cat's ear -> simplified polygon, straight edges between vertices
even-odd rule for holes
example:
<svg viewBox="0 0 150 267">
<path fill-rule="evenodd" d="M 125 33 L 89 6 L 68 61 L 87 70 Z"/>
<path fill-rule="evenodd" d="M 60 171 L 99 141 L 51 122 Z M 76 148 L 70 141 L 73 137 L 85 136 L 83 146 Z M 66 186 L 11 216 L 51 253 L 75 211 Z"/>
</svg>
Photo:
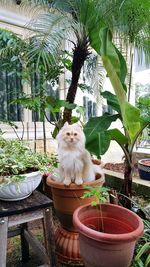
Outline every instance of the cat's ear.
<svg viewBox="0 0 150 267">
<path fill-rule="evenodd" d="M 63 127 L 65 127 L 69 125 L 68 122 L 65 122 L 65 123 Z"/>
<path fill-rule="evenodd" d="M 82 126 L 77 122 L 78 123 L 74 123 L 74 126 L 80 129 L 82 129 Z"/>
</svg>

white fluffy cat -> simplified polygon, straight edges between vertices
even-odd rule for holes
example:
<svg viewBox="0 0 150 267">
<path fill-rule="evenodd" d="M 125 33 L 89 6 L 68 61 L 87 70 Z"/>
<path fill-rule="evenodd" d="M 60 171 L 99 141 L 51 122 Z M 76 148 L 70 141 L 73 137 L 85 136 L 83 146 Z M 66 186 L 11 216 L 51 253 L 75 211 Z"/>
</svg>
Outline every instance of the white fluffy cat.
<svg viewBox="0 0 150 267">
<path fill-rule="evenodd" d="M 103 173 L 101 167 L 92 163 L 90 154 L 89 153 L 85 148 L 85 136 L 79 124 L 75 123 L 75 124 L 70 125 L 66 122 L 62 128 L 59 132 L 57 136 L 58 146 L 59 171 L 59 174 L 60 178 L 52 177 L 56 180 L 58 180 L 64 183 L 64 185 L 68 186 L 73 182 L 78 185 L 80 185 L 84 182 L 87 182 L 95 180 L 95 174 L 98 173 L 103 177 Z"/>
</svg>

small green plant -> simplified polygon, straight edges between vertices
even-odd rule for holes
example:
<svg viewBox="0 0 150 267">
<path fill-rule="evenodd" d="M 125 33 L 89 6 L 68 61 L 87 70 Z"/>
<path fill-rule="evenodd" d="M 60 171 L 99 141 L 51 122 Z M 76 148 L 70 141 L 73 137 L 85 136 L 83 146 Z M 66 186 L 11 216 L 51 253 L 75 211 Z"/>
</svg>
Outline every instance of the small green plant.
<svg viewBox="0 0 150 267">
<path fill-rule="evenodd" d="M 85 186 L 85 190 L 86 189 L 89 191 L 85 191 L 82 197 L 83 198 L 89 198 L 94 196 L 95 199 L 91 202 L 92 207 L 93 206 L 97 206 L 99 204 L 105 203 L 108 199 L 109 196 L 108 189 L 109 188 L 98 186 L 99 187 Z"/>
<path fill-rule="evenodd" d="M 97 211 L 98 213 L 100 212 L 101 217 L 100 221 L 98 218 L 98 228 L 100 232 L 105 232 L 104 229 L 103 215 L 102 214 L 101 204 L 107 202 L 109 197 L 108 188 L 100 186 L 95 187 L 89 186 L 85 186 L 85 190 L 86 189 L 89 191 L 85 191 L 82 197 L 83 198 L 87 198 L 94 197 L 94 200 L 91 201 L 91 206 L 96 207 L 97 207 Z"/>
<path fill-rule="evenodd" d="M 150 247 L 150 242 L 146 243 L 143 245 L 134 259 L 133 264 L 132 266 L 135 267 L 148 267 L 150 263 L 150 253 L 148 256 L 148 251 Z"/>
<path fill-rule="evenodd" d="M 8 140 L 4 139 L 2 135 L 0 135 L 0 186 L 7 183 L 14 182 L 18 182 L 23 180 L 24 178 L 23 174 L 26 173 L 39 170 L 43 173 L 51 172 L 53 168 L 54 167 L 55 167 L 57 162 L 56 157 L 52 156 L 51 158 L 46 155 L 39 153 L 34 152 L 25 142 L 17 140 Z"/>
<path fill-rule="evenodd" d="M 144 234 L 143 236 L 138 242 L 135 249 L 135 255 L 132 262 L 131 267 L 149 267 L 150 265 L 150 221 L 146 220 L 143 220 L 144 224 Z"/>
</svg>

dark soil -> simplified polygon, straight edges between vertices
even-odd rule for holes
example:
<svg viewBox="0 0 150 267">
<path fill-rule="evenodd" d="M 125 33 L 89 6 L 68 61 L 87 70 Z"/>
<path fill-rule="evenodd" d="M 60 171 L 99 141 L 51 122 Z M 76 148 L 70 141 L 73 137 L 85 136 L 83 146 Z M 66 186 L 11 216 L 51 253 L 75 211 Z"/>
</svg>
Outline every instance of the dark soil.
<svg viewBox="0 0 150 267">
<path fill-rule="evenodd" d="M 104 165 L 104 169 L 110 170 L 116 172 L 124 173 L 125 169 L 125 167 L 124 163 L 107 163 Z M 138 172 L 138 167 L 137 163 L 135 163 L 133 169 L 133 176 L 137 176 L 136 177 L 139 175 Z"/>
<path fill-rule="evenodd" d="M 104 165 L 104 169 L 107 169 L 112 171 L 124 173 L 125 168 L 124 163 L 114 163 L 116 164 L 112 163 L 107 163 Z"/>
</svg>

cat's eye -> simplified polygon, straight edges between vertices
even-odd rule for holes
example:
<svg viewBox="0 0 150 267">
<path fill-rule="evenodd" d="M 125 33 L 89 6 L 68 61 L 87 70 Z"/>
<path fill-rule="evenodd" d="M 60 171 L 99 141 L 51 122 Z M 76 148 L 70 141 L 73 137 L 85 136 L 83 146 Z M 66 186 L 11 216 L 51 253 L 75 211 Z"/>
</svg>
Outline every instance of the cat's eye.
<svg viewBox="0 0 150 267">
<path fill-rule="evenodd" d="M 70 136 L 70 133 L 68 132 L 65 134 L 68 136 Z"/>
<path fill-rule="evenodd" d="M 77 133 L 74 133 L 74 136 L 77 136 Z"/>
</svg>

